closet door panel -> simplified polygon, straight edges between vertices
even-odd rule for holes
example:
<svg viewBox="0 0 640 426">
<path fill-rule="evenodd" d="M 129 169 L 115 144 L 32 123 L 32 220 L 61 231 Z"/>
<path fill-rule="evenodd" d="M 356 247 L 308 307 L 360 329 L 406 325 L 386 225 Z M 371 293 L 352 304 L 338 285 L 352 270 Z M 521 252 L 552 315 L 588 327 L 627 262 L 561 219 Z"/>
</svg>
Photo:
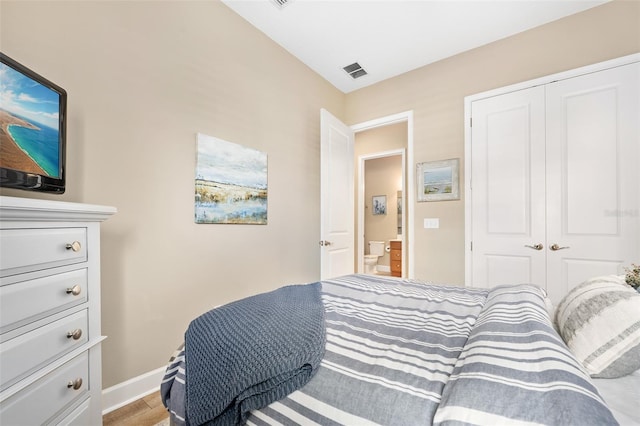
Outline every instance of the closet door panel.
<svg viewBox="0 0 640 426">
<path fill-rule="evenodd" d="M 550 249 L 555 243 L 560 249 L 547 251 L 547 280 L 550 284 L 549 293 L 556 302 L 569 290 L 587 278 L 602 274 L 622 274 L 622 267 L 640 258 L 639 242 L 640 238 L 638 190 L 640 179 L 638 168 L 640 137 L 639 127 L 640 69 L 639 64 L 634 64 L 560 81 L 547 85 L 546 101 L 547 147 L 547 244 Z"/>
<path fill-rule="evenodd" d="M 619 204 L 617 168 L 620 151 L 617 141 L 617 88 L 608 86 L 574 94 L 569 94 L 562 99 L 565 125 L 561 128 L 566 134 L 555 135 L 550 134 L 551 151 L 561 155 L 551 160 L 550 165 L 561 160 L 562 164 L 556 164 L 559 173 L 562 184 L 561 188 L 554 185 L 555 189 L 564 189 L 565 207 L 562 218 L 566 225 L 565 233 L 571 235 L 616 235 L 618 231 L 617 222 L 614 216 L 602 214 L 605 210 L 614 211 Z M 556 141 L 560 142 L 557 146 L 553 146 Z"/>
<path fill-rule="evenodd" d="M 539 87 L 519 91 L 497 97 L 472 102 L 472 198 L 473 218 L 472 229 L 473 251 L 473 285 L 477 287 L 491 287 L 502 284 L 533 283 L 544 286 L 544 251 L 533 248 L 536 244 L 544 244 L 545 187 L 544 168 L 544 89 Z"/>
<path fill-rule="evenodd" d="M 516 256 L 504 254 L 497 255 L 487 254 L 484 259 L 486 263 L 484 266 L 486 273 L 484 282 L 491 283 L 511 284 L 518 283 L 529 283 L 533 282 L 535 278 L 533 273 L 531 256 Z"/>
<path fill-rule="evenodd" d="M 575 284 L 568 287 L 572 288 L 588 279 L 599 276 L 605 275 L 616 274 L 621 265 L 619 261 L 600 261 L 592 259 L 580 259 L 564 258 L 561 267 L 561 277 L 560 282 L 571 283 Z"/>
<path fill-rule="evenodd" d="M 530 157 L 531 142 L 530 137 L 531 129 L 526 124 L 531 114 L 530 105 L 523 104 L 501 111 L 496 111 L 486 116 L 486 179 L 485 186 L 486 190 L 487 222 L 487 232 L 491 234 L 514 235 L 529 235 L 531 226 L 529 213 L 531 208 L 529 187 L 528 182 L 531 176 Z"/>
</svg>

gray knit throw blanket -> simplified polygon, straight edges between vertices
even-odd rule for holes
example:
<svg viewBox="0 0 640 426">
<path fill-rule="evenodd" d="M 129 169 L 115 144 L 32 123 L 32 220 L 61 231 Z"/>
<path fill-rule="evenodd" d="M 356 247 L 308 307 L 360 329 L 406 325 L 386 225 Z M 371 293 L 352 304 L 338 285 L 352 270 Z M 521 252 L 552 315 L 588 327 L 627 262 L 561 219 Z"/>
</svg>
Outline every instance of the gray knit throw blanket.
<svg viewBox="0 0 640 426">
<path fill-rule="evenodd" d="M 280 399 L 305 385 L 314 375 L 324 354 L 325 340 L 324 308 L 321 297 L 321 283 L 287 286 L 274 291 L 246 298 L 212 310 L 193 320 L 185 333 L 186 381 L 186 412 L 188 425 L 234 425 L 243 424 L 251 410 L 258 409 Z"/>
</svg>

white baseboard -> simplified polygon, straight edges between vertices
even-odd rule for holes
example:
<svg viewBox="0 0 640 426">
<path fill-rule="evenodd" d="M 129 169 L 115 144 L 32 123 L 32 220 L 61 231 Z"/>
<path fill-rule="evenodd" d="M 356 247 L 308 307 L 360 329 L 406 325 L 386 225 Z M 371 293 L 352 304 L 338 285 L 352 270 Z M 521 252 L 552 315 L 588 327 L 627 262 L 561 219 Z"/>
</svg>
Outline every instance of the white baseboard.
<svg viewBox="0 0 640 426">
<path fill-rule="evenodd" d="M 166 366 L 164 366 L 103 390 L 102 393 L 102 413 L 103 415 L 122 407 L 134 401 L 159 390 L 160 384 L 163 376 L 165 372 Z"/>
<path fill-rule="evenodd" d="M 377 270 L 381 272 L 390 272 L 390 266 L 384 265 L 377 265 Z"/>
</svg>

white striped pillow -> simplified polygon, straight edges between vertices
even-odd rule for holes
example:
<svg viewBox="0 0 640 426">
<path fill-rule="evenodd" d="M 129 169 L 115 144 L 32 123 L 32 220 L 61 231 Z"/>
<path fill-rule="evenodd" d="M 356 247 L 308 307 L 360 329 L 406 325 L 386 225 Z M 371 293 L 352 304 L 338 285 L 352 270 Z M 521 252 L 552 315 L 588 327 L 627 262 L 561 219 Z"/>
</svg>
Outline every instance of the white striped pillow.
<svg viewBox="0 0 640 426">
<path fill-rule="evenodd" d="M 570 350 L 584 366 L 592 378 L 614 378 L 627 375 L 640 368 L 640 294 L 624 283 L 624 277 L 612 276 L 604 276 L 591 279 L 572 289 L 559 304 L 556 312 L 555 319 L 558 331 Z"/>
</svg>

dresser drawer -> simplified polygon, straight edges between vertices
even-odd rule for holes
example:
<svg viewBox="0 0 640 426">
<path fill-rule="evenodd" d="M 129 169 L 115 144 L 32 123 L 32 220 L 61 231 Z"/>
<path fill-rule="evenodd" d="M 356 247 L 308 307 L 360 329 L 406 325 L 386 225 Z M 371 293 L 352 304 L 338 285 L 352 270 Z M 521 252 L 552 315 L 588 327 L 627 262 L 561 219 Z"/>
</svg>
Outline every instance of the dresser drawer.
<svg viewBox="0 0 640 426">
<path fill-rule="evenodd" d="M 88 297 L 88 283 L 87 268 L 76 270 L 4 285 L 0 279 L 0 334 L 32 321 L 77 305 L 86 302 Z"/>
<path fill-rule="evenodd" d="M 33 229 L 0 229 L 0 238 L 2 242 L 0 248 L 0 270 L 3 277 L 13 273 L 18 273 L 87 261 L 87 228 L 35 228 Z"/>
<path fill-rule="evenodd" d="M 88 399 L 85 401 L 71 413 L 67 416 L 58 422 L 55 422 L 60 426 L 85 426 L 92 425 L 93 420 L 91 417 L 91 411 L 90 407 L 91 403 L 91 399 Z"/>
<path fill-rule="evenodd" d="M 0 347 L 0 375 L 2 379 L 0 389 L 4 389 L 51 361 L 68 352 L 88 341 L 88 325 L 87 310 L 83 310 L 28 332 L 2 343 Z"/>
<path fill-rule="evenodd" d="M 39 425 L 43 424 L 65 409 L 86 396 L 90 388 L 88 356 L 86 352 L 66 363 L 1 403 L 0 408 L 0 425 Z"/>
</svg>

